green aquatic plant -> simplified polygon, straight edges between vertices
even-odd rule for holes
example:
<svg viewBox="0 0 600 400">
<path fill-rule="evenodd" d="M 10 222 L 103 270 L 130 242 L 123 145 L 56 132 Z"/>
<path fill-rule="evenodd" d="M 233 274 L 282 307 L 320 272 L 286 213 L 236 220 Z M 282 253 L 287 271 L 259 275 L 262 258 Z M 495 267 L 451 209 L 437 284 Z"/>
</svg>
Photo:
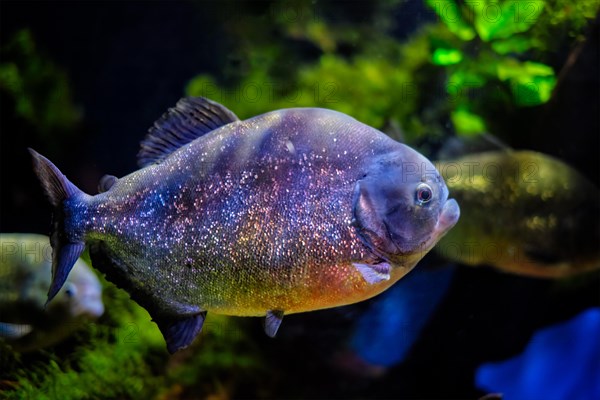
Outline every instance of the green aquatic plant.
<svg viewBox="0 0 600 400">
<path fill-rule="evenodd" d="M 186 95 L 208 97 L 227 106 L 243 119 L 280 108 L 299 107 L 323 107 L 346 113 L 369 125 L 381 128 L 395 124 L 402 126 L 409 135 L 409 140 L 424 133 L 426 129 L 416 116 L 416 109 L 423 100 L 415 88 L 421 79 L 427 79 L 422 72 L 430 62 L 429 42 L 425 36 L 418 36 L 403 44 L 386 42 L 386 57 L 367 52 L 348 59 L 332 53 L 324 53 L 313 63 L 301 64 L 289 72 L 286 80 L 268 74 L 268 68 L 251 68 L 245 76 L 232 85 L 219 84 L 215 78 L 206 74 L 199 75 L 191 80 L 186 87 Z"/>
<path fill-rule="evenodd" d="M 8 94 L 15 101 L 15 113 L 33 125 L 45 136 L 49 138 L 57 131 L 70 131 L 81 119 L 81 114 L 74 104 L 66 72 L 58 66 L 41 54 L 35 44 L 34 38 L 30 31 L 25 29 L 17 32 L 13 36 L 0 51 L 2 62 L 0 62 L 0 90 Z"/>
<path fill-rule="evenodd" d="M 243 119 L 280 108 L 299 107 L 325 107 L 350 114 L 362 122 L 381 129 L 397 126 L 402 127 L 408 141 L 420 136 L 427 130 L 418 115 L 418 110 L 425 101 L 421 91 L 415 90 L 426 77 L 430 56 L 430 46 L 426 35 L 417 36 L 402 43 L 390 36 L 394 21 L 392 10 L 398 7 L 399 1 L 385 1 L 360 4 L 361 13 L 352 12 L 353 7 L 346 9 L 333 3 L 314 4 L 310 1 L 287 1 L 283 2 L 265 2 L 259 11 L 251 7 L 244 8 L 244 4 L 224 2 L 227 12 L 222 13 L 223 23 L 234 45 L 228 57 L 236 63 L 226 63 L 226 68 L 218 75 L 201 74 L 192 79 L 187 86 L 185 94 L 208 97 L 227 106 Z"/>
<path fill-rule="evenodd" d="M 126 294 L 112 285 L 105 283 L 106 287 L 104 294 L 106 313 L 98 322 L 82 324 L 73 339 L 65 344 L 74 348 L 64 355 L 60 346 L 28 356 L 37 358 L 33 365 L 24 362 L 24 358 L 17 354 L 13 359 L 13 370 L 5 379 L 13 382 L 14 390 L 5 392 L 6 398 L 25 398 L 48 399 L 56 398 L 77 399 L 84 397 L 95 398 L 137 398 L 154 393 L 158 388 L 161 382 L 156 373 L 160 365 L 167 359 L 160 333 L 145 311 L 130 300 Z"/>
<path fill-rule="evenodd" d="M 523 3 L 512 1 L 492 2 L 488 1 L 472 2 L 459 2 L 452 0 L 427 0 L 427 4 L 435 11 L 446 30 L 441 30 L 438 35 L 432 37 L 433 44 L 432 63 L 446 69 L 447 77 L 446 89 L 448 94 L 455 99 L 450 114 L 457 133 L 465 135 L 485 132 L 488 128 L 482 113 L 481 102 L 474 101 L 473 96 L 493 90 L 496 101 L 510 101 L 517 106 L 532 106 L 541 104 L 549 100 L 556 78 L 552 67 L 539 63 L 520 60 L 519 56 L 536 45 L 536 40 L 525 34 L 535 24 L 544 8 L 544 2 L 539 0 Z"/>
<path fill-rule="evenodd" d="M 544 11 L 539 17 L 539 21 L 531 27 L 529 34 L 531 38 L 541 51 L 556 51 L 564 44 L 564 40 L 568 40 L 575 44 L 577 44 L 585 40 L 585 34 L 589 24 L 597 16 L 600 11 L 600 0 L 581 0 L 577 1 L 565 0 L 545 0 Z"/>
<path fill-rule="evenodd" d="M 581 34 L 586 24 L 598 12 L 598 0 L 584 1 L 569 7 L 563 0 L 551 1 L 535 0 L 523 2 L 514 0 L 494 1 L 485 0 L 479 1 L 427 0 L 427 4 L 434 10 L 444 28 L 431 37 L 433 48 L 432 63 L 445 69 L 447 76 L 446 91 L 453 99 L 450 112 L 452 121 L 457 133 L 465 135 L 476 134 L 488 130 L 489 104 L 495 104 L 495 108 L 531 107 L 546 103 L 551 97 L 557 78 L 553 68 L 549 65 L 531 60 L 543 58 L 543 53 L 553 49 L 552 43 L 558 42 L 547 34 L 557 30 L 557 26 L 567 30 L 572 35 Z"/>
<path fill-rule="evenodd" d="M 262 386 L 260 382 L 264 382 L 268 379 L 270 372 L 265 364 L 259 348 L 245 333 L 244 324 L 231 318 L 214 314 L 208 318 L 201 334 L 194 344 L 192 348 L 174 356 L 169 360 L 166 368 L 164 382 L 156 397 L 160 399 L 187 398 L 207 398 L 212 395 L 221 398 L 230 398 L 241 386 L 245 387 L 246 392 L 259 391 Z M 256 328 L 255 324 L 250 324 L 249 329 Z"/>
<path fill-rule="evenodd" d="M 363 122 L 398 136 L 391 127 L 400 126 L 403 140 L 412 143 L 426 136 L 430 139 L 444 136 L 452 126 L 460 136 L 500 130 L 496 122 L 508 119 L 519 109 L 539 107 L 550 99 L 558 78 L 551 63 L 543 63 L 557 43 L 547 32 L 568 31 L 570 38 L 579 37 L 598 8 L 598 0 L 587 0 L 570 7 L 562 0 L 508 1 L 482 1 L 428 0 L 427 4 L 439 20 L 423 26 L 404 43 L 390 36 L 394 21 L 390 11 L 401 6 L 395 2 L 374 2 L 362 20 L 351 26 L 336 16 L 343 11 L 326 4 L 315 7 L 306 1 L 275 3 L 266 3 L 262 13 L 239 14 L 227 26 L 237 45 L 233 52 L 244 67 L 232 75 L 229 69 L 220 76 L 200 75 L 192 79 L 186 89 L 186 94 L 208 96 L 224 104 L 243 118 L 280 108 L 302 106 L 326 107 L 350 114 Z M 258 23 L 252 31 L 252 41 L 240 34 L 240 29 L 253 23 Z M 294 50 L 299 47 L 317 49 L 302 58 Z M 364 29 L 363 22 L 378 21 L 376 28 Z M 273 19 L 266 24 L 265 15 Z"/>
<path fill-rule="evenodd" d="M 2 352 L 0 359 L 3 370 L 0 388 L 3 398 L 12 399 L 34 398 L 39 399 L 69 399 L 92 398 L 104 399 L 123 398 L 173 398 L 178 391 L 194 390 L 200 397 L 219 391 L 219 386 L 234 369 L 241 376 L 253 376 L 262 372 L 257 351 L 236 322 L 225 317 L 211 316 L 199 341 L 179 359 L 169 358 L 160 332 L 146 311 L 131 300 L 125 292 L 103 280 L 106 313 L 98 322 L 83 324 L 70 342 L 26 356 L 12 352 L 9 346 L 0 344 Z"/>
</svg>

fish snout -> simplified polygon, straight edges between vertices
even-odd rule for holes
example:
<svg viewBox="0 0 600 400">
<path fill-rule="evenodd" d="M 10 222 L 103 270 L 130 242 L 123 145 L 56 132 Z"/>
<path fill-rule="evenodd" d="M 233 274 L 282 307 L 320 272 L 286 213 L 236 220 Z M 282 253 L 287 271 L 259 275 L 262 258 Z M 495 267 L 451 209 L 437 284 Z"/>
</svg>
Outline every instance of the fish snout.
<svg viewBox="0 0 600 400">
<path fill-rule="evenodd" d="M 447 199 L 444 204 L 441 210 L 438 220 L 436 228 L 436 232 L 440 237 L 446 233 L 458 222 L 460 215 L 460 208 L 456 200 L 452 199 Z"/>
<path fill-rule="evenodd" d="M 98 318 L 103 315 L 104 311 L 104 307 L 101 296 L 95 296 L 97 297 L 87 299 L 82 308 L 82 313 L 92 318 Z"/>
<path fill-rule="evenodd" d="M 81 316 L 95 319 L 100 317 L 104 312 L 104 305 L 102 299 L 102 293 L 101 288 L 94 285 L 90 285 L 88 286 L 80 287 L 80 292 L 74 302 L 72 303 L 71 312 L 74 317 Z"/>
</svg>

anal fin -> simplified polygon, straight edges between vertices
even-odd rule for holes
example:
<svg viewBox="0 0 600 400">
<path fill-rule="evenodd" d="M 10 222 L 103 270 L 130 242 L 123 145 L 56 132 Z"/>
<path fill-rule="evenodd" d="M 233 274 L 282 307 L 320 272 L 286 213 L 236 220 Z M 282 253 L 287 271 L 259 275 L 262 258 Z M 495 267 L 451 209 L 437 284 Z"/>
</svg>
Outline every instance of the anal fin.
<svg viewBox="0 0 600 400">
<path fill-rule="evenodd" d="M 172 354 L 189 346 L 193 341 L 197 335 L 201 332 L 207 313 L 205 311 L 198 314 L 181 319 L 154 319 L 154 321 L 158 326 L 166 342 L 169 353 Z"/>
<path fill-rule="evenodd" d="M 169 353 L 173 353 L 190 345 L 194 339 L 201 331 L 207 313 L 197 306 L 179 303 L 173 301 L 165 302 L 158 298 L 153 297 L 152 294 L 139 285 L 133 285 L 127 273 L 128 267 L 122 260 L 116 258 L 104 242 L 100 241 L 90 242 L 90 255 L 94 267 L 105 274 L 107 279 L 128 293 L 132 299 L 147 311 L 158 326 L 165 339 Z"/>
<path fill-rule="evenodd" d="M 284 312 L 280 310 L 268 310 L 264 322 L 264 326 L 265 332 L 269 337 L 274 338 L 281 324 Z"/>
<path fill-rule="evenodd" d="M 353 265 L 361 274 L 365 280 L 370 284 L 375 284 L 380 282 L 390 280 L 390 275 L 391 267 L 389 263 L 385 262 L 382 262 L 377 264 L 373 264 L 353 263 Z"/>
</svg>

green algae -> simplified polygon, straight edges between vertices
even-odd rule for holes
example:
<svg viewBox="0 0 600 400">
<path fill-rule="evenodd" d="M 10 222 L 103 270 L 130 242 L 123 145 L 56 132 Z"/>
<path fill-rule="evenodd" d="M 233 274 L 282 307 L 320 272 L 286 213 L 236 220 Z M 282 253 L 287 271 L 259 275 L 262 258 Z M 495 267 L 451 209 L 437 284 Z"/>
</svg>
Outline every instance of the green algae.
<svg viewBox="0 0 600 400">
<path fill-rule="evenodd" d="M 220 390 L 220 386 L 234 370 L 238 377 L 253 377 L 264 372 L 257 350 L 247 338 L 244 329 L 233 319 L 224 316 L 212 315 L 208 317 L 203 331 L 192 347 L 172 357 L 168 355 L 162 335 L 145 310 L 129 299 L 128 294 L 103 280 L 105 288 L 103 297 L 106 308 L 105 314 L 98 322 L 81 325 L 76 334 L 66 343 L 28 355 L 13 353 L 8 345 L 3 345 L 0 360 L 2 367 L 2 397 L 9 399 L 79 399 L 173 398 L 177 393 L 194 391 L 195 396 L 203 397 Z"/>
<path fill-rule="evenodd" d="M 36 127 L 49 140 L 55 132 L 69 130 L 81 121 L 82 115 L 74 104 L 67 73 L 41 53 L 37 47 L 32 33 L 25 29 L 16 33 L 0 50 L 3 60 L 0 64 L 0 90 L 5 91 L 15 100 L 15 113 Z"/>
</svg>

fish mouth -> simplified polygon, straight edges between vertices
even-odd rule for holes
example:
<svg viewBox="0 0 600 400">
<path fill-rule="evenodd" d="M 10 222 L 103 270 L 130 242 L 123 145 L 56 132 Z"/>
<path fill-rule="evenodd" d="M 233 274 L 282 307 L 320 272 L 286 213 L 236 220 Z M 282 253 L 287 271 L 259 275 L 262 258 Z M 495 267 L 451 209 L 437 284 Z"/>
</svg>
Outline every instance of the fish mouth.
<svg viewBox="0 0 600 400">
<path fill-rule="evenodd" d="M 448 199 L 444 204 L 439 216 L 437 224 L 435 228 L 435 236 L 439 239 L 445 234 L 458 222 L 460 215 L 460 209 L 456 200 L 452 199 Z"/>
</svg>

